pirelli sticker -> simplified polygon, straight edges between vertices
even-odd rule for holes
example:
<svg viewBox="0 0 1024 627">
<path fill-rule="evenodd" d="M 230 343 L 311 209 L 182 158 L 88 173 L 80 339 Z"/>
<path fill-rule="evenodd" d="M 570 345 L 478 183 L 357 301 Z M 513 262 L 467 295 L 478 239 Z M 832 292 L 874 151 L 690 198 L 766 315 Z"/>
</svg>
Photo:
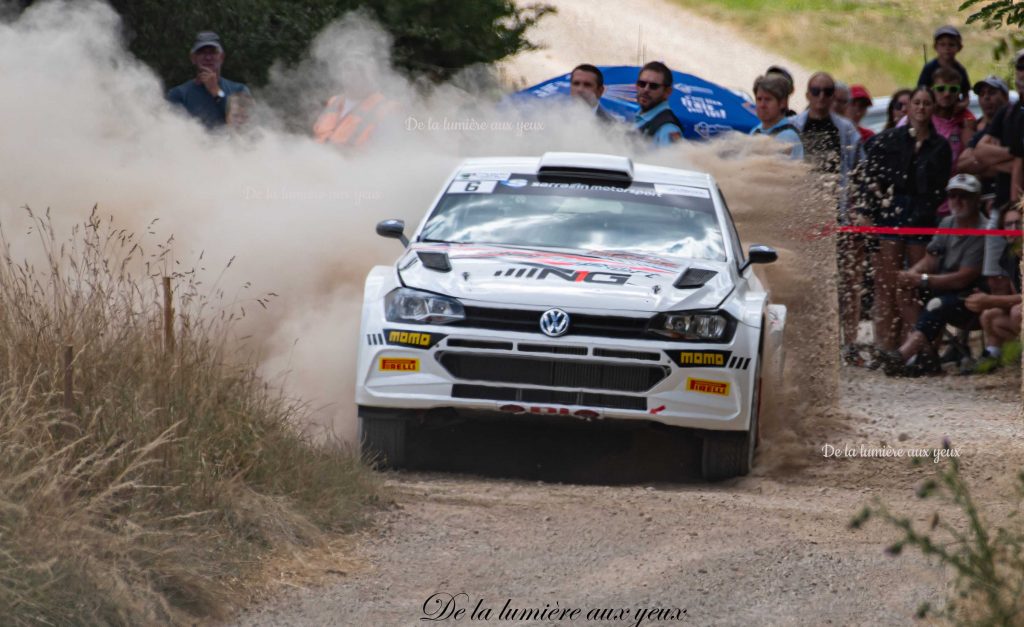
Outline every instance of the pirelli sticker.
<svg viewBox="0 0 1024 627">
<path fill-rule="evenodd" d="M 666 350 L 665 352 L 679 368 L 724 368 L 746 370 L 751 362 L 751 358 L 733 356 L 731 351 L 713 350 Z"/>
<path fill-rule="evenodd" d="M 420 369 L 420 360 L 413 358 L 394 358 L 382 357 L 379 361 L 379 370 L 383 372 L 418 372 Z"/>
<path fill-rule="evenodd" d="M 384 329 L 384 338 L 387 344 L 412 348 L 429 349 L 446 337 L 445 335 L 434 333 L 394 330 Z"/>
<path fill-rule="evenodd" d="M 728 382 L 699 379 L 691 378 L 687 378 L 687 382 L 686 387 L 687 391 L 722 396 L 728 396 L 730 386 Z"/>
</svg>

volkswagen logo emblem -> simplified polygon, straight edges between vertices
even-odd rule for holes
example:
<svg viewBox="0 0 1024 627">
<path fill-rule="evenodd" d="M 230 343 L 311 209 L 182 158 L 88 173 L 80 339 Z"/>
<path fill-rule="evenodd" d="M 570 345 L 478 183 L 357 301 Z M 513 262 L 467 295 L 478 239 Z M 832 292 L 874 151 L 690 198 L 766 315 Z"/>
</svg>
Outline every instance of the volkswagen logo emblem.
<svg viewBox="0 0 1024 627">
<path fill-rule="evenodd" d="M 540 328 L 543 333 L 550 337 L 558 337 L 563 335 L 568 331 L 570 319 L 569 314 L 562 310 L 558 309 L 550 309 L 542 314 L 540 318 Z"/>
</svg>

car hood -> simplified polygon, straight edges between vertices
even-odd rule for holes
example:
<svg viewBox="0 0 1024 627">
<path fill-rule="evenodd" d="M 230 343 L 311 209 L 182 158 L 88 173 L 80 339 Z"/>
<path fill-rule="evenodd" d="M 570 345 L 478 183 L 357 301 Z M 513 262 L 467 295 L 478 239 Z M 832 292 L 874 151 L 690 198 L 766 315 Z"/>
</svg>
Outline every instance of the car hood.
<svg viewBox="0 0 1024 627">
<path fill-rule="evenodd" d="M 408 287 L 449 295 L 466 301 L 486 302 L 518 306 L 644 311 L 649 312 L 716 308 L 734 288 L 726 263 L 702 260 L 687 260 L 653 255 L 618 252 L 564 252 L 499 246 L 414 244 L 397 263 L 400 279 Z M 679 289 L 672 285 L 689 268 L 715 272 L 703 286 Z M 445 271 L 442 253 L 446 254 L 450 270 Z M 435 255 L 436 264 L 430 261 L 431 253 Z M 433 269 L 427 265 L 437 265 L 440 269 Z"/>
</svg>

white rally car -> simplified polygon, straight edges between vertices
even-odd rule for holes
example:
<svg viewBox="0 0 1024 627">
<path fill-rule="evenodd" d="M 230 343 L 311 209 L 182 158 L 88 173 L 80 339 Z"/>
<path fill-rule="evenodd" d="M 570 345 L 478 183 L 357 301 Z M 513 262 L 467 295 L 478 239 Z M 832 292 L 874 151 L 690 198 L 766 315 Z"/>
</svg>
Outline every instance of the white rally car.
<svg viewBox="0 0 1024 627">
<path fill-rule="evenodd" d="M 356 390 L 363 450 L 389 466 L 405 464 L 407 424 L 441 415 L 472 419 L 497 414 L 530 414 L 558 418 L 650 421 L 693 430 L 703 439 L 702 468 L 705 479 L 720 479 L 748 473 L 756 446 L 761 379 L 770 368 L 781 369 L 785 306 L 770 303 L 768 292 L 752 271 L 751 264 L 773 262 L 777 255 L 770 247 L 755 245 L 745 254 L 727 206 L 713 178 L 708 174 L 636 164 L 622 156 L 550 152 L 539 158 L 491 158 L 467 160 L 457 168 L 419 226 L 407 238 L 403 221 L 389 219 L 376 226 L 379 235 L 399 239 L 407 249 L 393 266 L 373 267 L 365 286 Z"/>
</svg>

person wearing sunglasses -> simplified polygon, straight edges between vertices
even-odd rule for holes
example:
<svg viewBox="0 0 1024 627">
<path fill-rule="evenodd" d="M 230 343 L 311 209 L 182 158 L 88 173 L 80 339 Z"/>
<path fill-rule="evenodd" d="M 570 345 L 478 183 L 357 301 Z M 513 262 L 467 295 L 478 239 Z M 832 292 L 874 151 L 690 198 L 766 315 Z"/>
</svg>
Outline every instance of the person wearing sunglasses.
<svg viewBox="0 0 1024 627">
<path fill-rule="evenodd" d="M 962 40 L 960 32 L 953 26 L 947 25 L 937 28 L 933 36 L 933 46 L 936 52 L 936 58 L 925 64 L 919 76 L 917 84 L 930 87 L 934 86 L 934 75 L 936 70 L 940 68 L 946 68 L 957 72 L 960 77 L 960 91 L 961 99 L 958 106 L 962 108 L 966 108 L 971 85 L 966 68 L 956 60 L 956 56 L 962 49 Z"/>
<path fill-rule="evenodd" d="M 833 112 L 832 106 L 836 91 L 836 84 L 832 76 L 824 72 L 816 72 L 809 78 L 806 96 L 809 108 L 789 120 L 800 134 L 806 159 L 822 178 L 822 188 L 834 190 L 833 200 L 837 211 L 837 222 L 841 225 L 849 225 L 847 184 L 860 153 L 860 135 L 851 121 Z M 860 313 L 861 267 L 857 260 L 863 253 L 863 238 L 857 234 L 841 233 L 837 239 L 840 309 L 844 350 L 853 360 L 853 347 L 856 342 Z"/>
<path fill-rule="evenodd" d="M 683 135 L 683 124 L 672 111 L 668 100 L 672 90 L 672 72 L 664 63 L 653 61 L 643 66 L 636 82 L 636 98 L 640 109 L 635 117 L 635 129 L 642 135 L 651 139 L 656 146 L 667 146 L 681 139 Z"/>
<path fill-rule="evenodd" d="M 900 89 L 892 94 L 887 109 L 887 120 L 883 130 L 895 128 L 900 119 L 906 114 L 911 94 L 913 90 L 909 89 Z"/>
<path fill-rule="evenodd" d="M 1024 135 L 1024 111 L 1019 100 L 1008 104 L 996 111 L 991 120 L 986 126 L 985 134 L 975 146 L 972 155 L 976 163 L 971 166 L 974 172 L 995 173 L 993 213 L 1002 211 L 1011 201 L 1016 201 L 1018 196 L 1014 191 L 1020 185 L 1014 179 L 1024 180 L 1018 172 L 1016 167 L 1017 157 L 1024 157 L 1024 146 L 1021 146 L 1021 139 Z M 1016 53 L 1014 61 L 1015 83 L 1018 92 L 1024 91 L 1024 49 Z M 995 238 L 987 238 L 989 246 L 996 246 Z"/>
</svg>

